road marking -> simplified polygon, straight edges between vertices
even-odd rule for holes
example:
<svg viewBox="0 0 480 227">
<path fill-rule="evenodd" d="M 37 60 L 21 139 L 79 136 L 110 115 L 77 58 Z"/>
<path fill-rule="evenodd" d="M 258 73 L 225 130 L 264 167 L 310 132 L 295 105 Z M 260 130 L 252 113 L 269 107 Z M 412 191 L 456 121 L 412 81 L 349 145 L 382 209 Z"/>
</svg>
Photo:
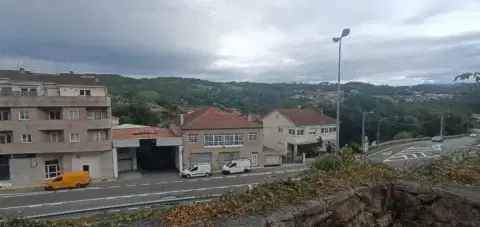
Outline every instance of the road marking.
<svg viewBox="0 0 480 227">
<path fill-rule="evenodd" d="M 138 207 L 135 207 L 131 208 L 126 209 L 128 210 L 136 210 L 140 208 Z"/>
<path fill-rule="evenodd" d="M 120 186 L 109 186 L 111 187 L 107 187 L 110 188 L 120 188 Z"/>
<path fill-rule="evenodd" d="M 150 183 L 147 183 L 143 184 L 140 185 L 144 186 L 148 186 L 152 184 Z"/>
<path fill-rule="evenodd" d="M 135 187 L 137 185 L 126 185 L 126 187 Z"/>
<path fill-rule="evenodd" d="M 106 211 L 109 213 L 120 212 L 120 210 L 109 210 L 111 211 Z"/>
<path fill-rule="evenodd" d="M 139 194 L 135 194 L 119 196 L 112 196 L 108 197 L 96 198 L 77 200 L 62 201 L 61 204 L 77 203 L 95 201 L 103 200 L 122 199 L 135 197 L 139 197 L 156 196 L 168 194 L 182 193 L 196 191 L 201 191 L 217 189 L 229 188 L 246 187 L 250 184 L 253 185 L 257 185 L 263 183 L 263 181 L 261 182 L 251 183 L 222 186 L 215 187 L 199 188 L 188 189 L 158 192 L 150 193 Z M 18 206 L 2 207 L 0 210 L 16 209 L 29 208 L 35 208 L 45 206 L 53 206 L 58 205 L 58 201 L 54 203 L 50 203 L 34 204 Z"/>
</svg>

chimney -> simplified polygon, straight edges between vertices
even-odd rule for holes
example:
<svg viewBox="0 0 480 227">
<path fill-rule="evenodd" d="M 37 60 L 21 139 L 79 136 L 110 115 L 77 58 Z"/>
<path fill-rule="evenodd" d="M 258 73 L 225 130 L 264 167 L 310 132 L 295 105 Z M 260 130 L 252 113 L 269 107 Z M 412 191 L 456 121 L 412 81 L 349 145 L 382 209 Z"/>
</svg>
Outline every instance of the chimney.
<svg viewBox="0 0 480 227">
<path fill-rule="evenodd" d="M 20 68 L 19 69 L 20 74 L 24 74 L 25 72 L 25 68 L 22 67 Z"/>
<path fill-rule="evenodd" d="M 303 107 L 301 105 L 297 105 L 297 108 L 300 109 Z"/>
<path fill-rule="evenodd" d="M 248 121 L 252 121 L 252 116 L 253 115 L 249 114 L 247 116 Z"/>
<path fill-rule="evenodd" d="M 184 123 L 184 114 L 180 114 L 180 125 L 183 125 Z"/>
</svg>

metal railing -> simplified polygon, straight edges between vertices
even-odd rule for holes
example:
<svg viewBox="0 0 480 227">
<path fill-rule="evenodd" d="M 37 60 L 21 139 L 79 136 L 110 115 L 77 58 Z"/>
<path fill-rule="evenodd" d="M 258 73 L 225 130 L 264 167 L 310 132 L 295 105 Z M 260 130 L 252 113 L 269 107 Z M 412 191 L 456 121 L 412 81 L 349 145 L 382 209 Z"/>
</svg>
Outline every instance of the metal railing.
<svg viewBox="0 0 480 227">
<path fill-rule="evenodd" d="M 39 219 L 58 218 L 66 216 L 85 215 L 91 213 L 95 213 L 102 212 L 106 214 L 110 211 L 124 209 L 141 207 L 148 208 L 157 208 L 168 207 L 177 205 L 184 204 L 199 202 L 207 202 L 212 200 L 221 196 L 221 194 L 213 194 L 215 195 L 201 196 L 187 197 L 170 199 L 166 199 L 125 204 L 106 206 L 97 207 L 66 211 L 35 215 L 27 216 L 24 218 L 31 219 Z"/>
</svg>

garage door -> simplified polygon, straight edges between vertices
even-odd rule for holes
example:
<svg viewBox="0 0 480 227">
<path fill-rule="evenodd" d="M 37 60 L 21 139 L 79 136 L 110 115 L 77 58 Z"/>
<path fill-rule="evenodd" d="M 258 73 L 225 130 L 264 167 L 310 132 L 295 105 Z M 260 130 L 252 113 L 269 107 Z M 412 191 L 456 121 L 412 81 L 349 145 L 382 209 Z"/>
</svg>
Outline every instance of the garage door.
<svg viewBox="0 0 480 227">
<path fill-rule="evenodd" d="M 194 154 L 190 154 L 190 164 L 192 165 L 198 163 L 202 163 L 207 162 L 211 163 L 212 159 L 212 154 L 210 153 L 196 153 Z"/>
<path fill-rule="evenodd" d="M 264 165 L 266 166 L 271 165 L 280 165 L 281 163 L 281 156 L 276 155 L 273 155 L 269 156 L 265 156 L 265 161 Z"/>
<path fill-rule="evenodd" d="M 133 161 L 130 157 L 129 159 L 122 159 L 118 160 L 118 171 L 121 172 L 132 171 L 133 169 Z"/>
</svg>

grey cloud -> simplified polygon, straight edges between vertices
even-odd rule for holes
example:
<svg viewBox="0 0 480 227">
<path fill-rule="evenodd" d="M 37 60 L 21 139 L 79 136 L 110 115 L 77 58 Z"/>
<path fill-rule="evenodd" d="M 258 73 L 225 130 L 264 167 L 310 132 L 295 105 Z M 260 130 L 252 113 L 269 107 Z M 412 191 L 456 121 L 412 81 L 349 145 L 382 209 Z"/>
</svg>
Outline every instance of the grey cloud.
<svg viewBox="0 0 480 227">
<path fill-rule="evenodd" d="M 411 25 L 422 22 L 430 18 L 456 10 L 457 6 L 452 3 L 433 1 L 418 15 L 412 15 L 398 22 L 391 22 L 392 8 L 389 1 L 367 0 L 359 3 L 343 0 L 337 2 L 311 1 L 278 1 L 274 4 L 270 1 L 224 1 L 216 0 L 202 3 L 198 1 L 146 1 L 109 0 L 99 1 L 88 0 L 75 2 L 55 0 L 35 1 L 0 1 L 0 67 L 14 67 L 12 59 L 27 59 L 30 63 L 29 68 L 66 70 L 64 64 L 72 65 L 74 71 L 84 71 L 93 70 L 106 73 L 119 73 L 127 75 L 164 76 L 186 76 L 219 81 L 246 80 L 267 82 L 314 81 L 332 81 L 336 79 L 337 47 L 331 40 L 344 27 L 352 27 L 352 35 L 345 40 L 342 65 L 342 80 L 355 80 L 365 78 L 375 80 L 374 76 L 403 75 L 408 78 L 418 79 L 422 78 L 448 81 L 459 72 L 474 70 L 476 58 L 480 57 L 473 41 L 480 40 L 480 33 L 469 33 L 450 37 L 434 38 L 406 38 L 401 34 L 391 37 L 377 37 L 357 28 L 366 23 L 379 23 Z M 250 26 L 261 28 L 274 27 L 283 33 L 285 42 L 273 50 L 278 56 L 285 56 L 295 59 L 300 65 L 279 65 L 246 71 L 233 68 L 212 69 L 210 65 L 218 59 L 218 39 L 221 35 L 249 27 Z M 316 36 L 308 40 L 288 41 L 301 29 L 311 27 Z"/>
</svg>

